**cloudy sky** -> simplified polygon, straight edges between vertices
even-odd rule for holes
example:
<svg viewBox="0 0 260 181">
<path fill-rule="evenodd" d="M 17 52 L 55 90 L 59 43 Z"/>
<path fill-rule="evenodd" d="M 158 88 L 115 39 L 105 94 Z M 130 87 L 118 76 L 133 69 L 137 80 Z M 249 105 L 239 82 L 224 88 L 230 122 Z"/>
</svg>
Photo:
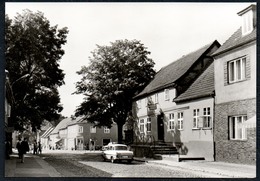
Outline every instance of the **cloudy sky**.
<svg viewBox="0 0 260 181">
<path fill-rule="evenodd" d="M 241 21 L 237 13 L 252 3 L 80 3 L 72 2 L 70 3 L 6 3 L 5 10 L 11 19 L 18 13 L 22 13 L 23 9 L 28 9 L 34 12 L 41 11 L 50 22 L 52 26 L 58 25 L 58 28 L 68 27 L 69 31 L 67 43 L 64 47 L 65 53 L 60 62 L 61 68 L 66 73 L 65 80 L 65 85 L 59 88 L 61 99 L 64 109 L 61 113 L 65 116 L 73 115 L 76 108 L 82 101 L 83 97 L 80 95 L 72 95 L 75 90 L 75 83 L 81 79 L 76 73 L 84 65 L 88 66 L 88 58 L 97 45 L 108 45 L 116 40 L 124 39 L 133 40 L 133 39 L 140 40 L 144 45 L 151 52 L 150 57 L 155 61 L 155 69 L 158 70 L 185 55 L 217 39 L 222 45 L 240 26 Z"/>
</svg>

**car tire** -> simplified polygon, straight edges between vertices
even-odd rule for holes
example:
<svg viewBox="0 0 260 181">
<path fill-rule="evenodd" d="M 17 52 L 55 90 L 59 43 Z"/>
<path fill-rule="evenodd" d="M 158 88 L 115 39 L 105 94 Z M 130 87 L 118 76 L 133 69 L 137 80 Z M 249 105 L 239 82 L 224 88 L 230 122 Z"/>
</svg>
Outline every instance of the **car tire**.
<svg viewBox="0 0 260 181">
<path fill-rule="evenodd" d="M 127 160 L 128 163 L 130 163 L 134 160 Z"/>
<path fill-rule="evenodd" d="M 115 161 L 114 157 L 111 157 L 111 163 L 115 163 Z"/>
</svg>

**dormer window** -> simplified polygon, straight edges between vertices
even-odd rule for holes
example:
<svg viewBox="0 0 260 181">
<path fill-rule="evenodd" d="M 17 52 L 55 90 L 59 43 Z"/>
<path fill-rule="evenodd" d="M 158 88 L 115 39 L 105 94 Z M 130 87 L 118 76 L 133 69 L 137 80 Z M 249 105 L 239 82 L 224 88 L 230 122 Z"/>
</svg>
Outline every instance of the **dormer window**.
<svg viewBox="0 0 260 181">
<path fill-rule="evenodd" d="M 238 13 L 239 16 L 241 16 L 242 22 L 242 35 L 246 35 L 252 32 L 253 31 L 256 19 L 255 12 L 255 5 L 252 5 Z"/>
</svg>

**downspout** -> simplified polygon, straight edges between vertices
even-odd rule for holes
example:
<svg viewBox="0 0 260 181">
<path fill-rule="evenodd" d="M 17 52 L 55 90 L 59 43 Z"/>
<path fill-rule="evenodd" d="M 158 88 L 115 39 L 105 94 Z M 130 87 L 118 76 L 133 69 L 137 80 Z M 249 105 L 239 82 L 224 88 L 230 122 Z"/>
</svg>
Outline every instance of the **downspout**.
<svg viewBox="0 0 260 181">
<path fill-rule="evenodd" d="M 213 99 L 213 108 L 214 112 L 213 110 L 213 116 L 212 116 L 214 123 L 213 122 L 212 127 L 213 141 L 213 158 L 215 162 L 216 160 L 216 153 L 215 138 L 215 133 L 214 135 L 215 131 L 215 114 L 216 116 L 215 112 L 216 114 L 215 107 L 215 90 L 212 95 Z"/>
</svg>

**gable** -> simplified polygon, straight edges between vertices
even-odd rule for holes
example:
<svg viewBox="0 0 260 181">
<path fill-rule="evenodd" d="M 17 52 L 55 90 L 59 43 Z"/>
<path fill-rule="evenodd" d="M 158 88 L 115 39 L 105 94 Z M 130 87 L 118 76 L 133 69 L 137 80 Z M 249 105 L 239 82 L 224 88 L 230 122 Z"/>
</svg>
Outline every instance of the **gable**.
<svg viewBox="0 0 260 181">
<path fill-rule="evenodd" d="M 159 91 L 171 86 L 176 86 L 177 82 L 182 76 L 188 72 L 193 65 L 201 59 L 202 59 L 207 55 L 213 52 L 211 50 L 217 46 L 217 48 L 221 45 L 215 40 L 214 42 L 207 45 L 206 45 L 198 50 L 191 53 L 173 62 L 167 66 L 163 67 L 155 76 L 153 80 L 145 87 L 143 91 L 136 96 L 135 99 L 139 97 L 143 97 L 153 93 L 157 91 Z"/>
<path fill-rule="evenodd" d="M 174 102 L 179 102 L 191 100 L 200 98 L 204 97 L 208 97 L 213 95 L 214 93 L 214 63 L 211 63 L 211 65 L 195 80 L 193 84 L 191 84 L 189 88 L 175 99 L 174 98 Z"/>
</svg>

